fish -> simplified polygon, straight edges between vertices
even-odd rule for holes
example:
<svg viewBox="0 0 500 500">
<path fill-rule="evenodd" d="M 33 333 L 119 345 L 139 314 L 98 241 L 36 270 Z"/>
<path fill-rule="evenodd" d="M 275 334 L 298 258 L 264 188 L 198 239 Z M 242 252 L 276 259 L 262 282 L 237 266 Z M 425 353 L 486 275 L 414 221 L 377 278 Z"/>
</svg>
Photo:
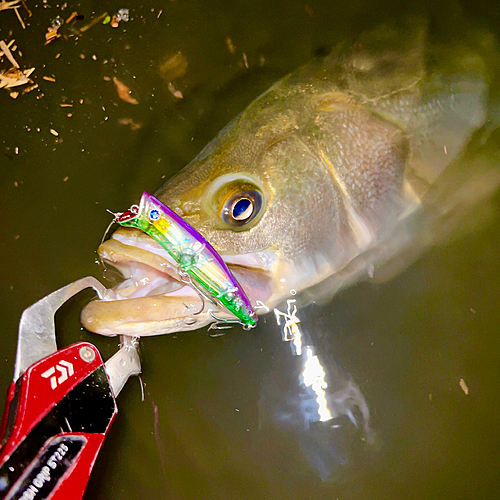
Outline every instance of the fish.
<svg viewBox="0 0 500 500">
<path fill-rule="evenodd" d="M 257 314 L 265 314 L 292 296 L 301 297 L 301 303 L 327 301 L 340 289 L 362 279 L 382 277 L 407 264 L 465 218 L 477 201 L 489 199 L 499 185 L 497 151 L 491 146 L 496 128 L 490 112 L 499 54 L 494 37 L 483 30 L 465 31 L 460 39 L 433 32 L 423 20 L 409 20 L 396 25 L 387 24 L 361 35 L 356 42 L 343 42 L 326 57 L 319 57 L 283 78 L 253 102 L 209 143 L 196 158 L 155 193 L 156 197 L 203 236 L 220 255 L 246 293 Z M 91 301 L 82 311 L 81 320 L 86 329 L 99 334 L 146 336 L 193 330 L 213 322 L 213 315 L 224 313 L 210 303 L 197 315 L 202 304 L 195 290 L 174 278 L 165 250 L 149 236 L 134 228 L 120 228 L 97 249 L 101 260 L 121 271 L 125 280 L 115 287 L 116 299 Z"/>
</svg>

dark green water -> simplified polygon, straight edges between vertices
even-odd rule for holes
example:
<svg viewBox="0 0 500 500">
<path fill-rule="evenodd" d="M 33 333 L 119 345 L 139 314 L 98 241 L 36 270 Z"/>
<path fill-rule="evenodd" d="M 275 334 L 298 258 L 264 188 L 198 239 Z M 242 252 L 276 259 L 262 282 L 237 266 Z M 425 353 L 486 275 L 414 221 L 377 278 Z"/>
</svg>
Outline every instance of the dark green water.
<svg viewBox="0 0 500 500">
<path fill-rule="evenodd" d="M 310 308 L 308 323 L 329 336 L 322 342 L 328 364 L 342 366 L 359 386 L 371 410 L 371 425 L 378 437 L 372 453 L 353 462 L 350 472 L 331 484 L 322 483 L 306 461 L 295 435 L 263 423 L 258 404 L 263 390 L 279 399 L 277 387 L 291 354 L 271 317 L 250 333 L 239 331 L 212 340 L 204 331 L 146 339 L 141 344 L 145 389 L 144 403 L 138 381 L 133 380 L 119 397 L 119 414 L 91 479 L 86 499 L 308 499 L 373 500 L 428 499 L 500 499 L 497 475 L 500 461 L 500 387 L 499 374 L 500 220 L 496 218 L 471 234 L 431 250 L 410 268 L 385 285 L 360 284 L 338 295 L 327 308 Z M 23 57 L 16 56 L 23 67 L 36 67 L 34 76 L 41 89 L 13 100 L 4 90 L 0 95 L 0 204 L 2 219 L 0 301 L 3 334 L 0 361 L 0 394 L 4 394 L 12 377 L 18 321 L 23 309 L 52 290 L 88 274 L 101 277 L 94 252 L 111 217 L 104 209 L 123 210 L 146 189 L 153 191 L 190 160 L 234 116 L 278 78 L 307 61 L 316 52 L 402 13 L 401 5 L 359 0 L 351 2 L 303 2 L 185 1 L 134 3 L 71 2 L 62 14 L 60 5 L 48 0 L 48 4 L 28 2 L 33 14 L 24 32 L 12 12 L 0 12 L 0 39 L 15 39 Z M 131 8 L 131 21 L 115 30 L 98 24 L 79 38 L 59 39 L 44 47 L 44 30 L 58 14 L 65 18 L 75 9 L 89 18 L 124 7 Z M 106 359 L 116 350 L 117 340 L 98 338 L 81 330 L 77 316 L 88 295 L 73 300 L 58 315 L 60 345 L 83 339 L 97 343 Z M 178 51 L 188 60 L 187 74 L 176 82 L 185 99 L 176 100 L 158 75 L 158 66 Z M 465 13 L 492 31 L 500 34 L 500 15 L 495 3 L 478 2 Z M 113 83 L 103 79 L 116 76 L 130 86 L 139 103 L 136 107 L 118 100 Z M 117 123 L 125 117 L 144 124 L 137 132 Z M 463 377 L 470 392 L 466 397 L 458 383 Z M 229 52 L 225 38 L 231 37 L 236 53 Z M 43 75 L 56 77 L 56 83 L 43 80 Z M 60 108 L 61 103 L 73 103 L 73 108 Z"/>
</svg>

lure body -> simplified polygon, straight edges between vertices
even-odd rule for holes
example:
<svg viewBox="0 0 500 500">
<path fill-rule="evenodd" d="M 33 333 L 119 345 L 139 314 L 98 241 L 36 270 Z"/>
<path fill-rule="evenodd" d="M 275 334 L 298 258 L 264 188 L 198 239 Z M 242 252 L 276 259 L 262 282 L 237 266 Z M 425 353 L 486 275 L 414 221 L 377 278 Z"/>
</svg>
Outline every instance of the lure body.
<svg viewBox="0 0 500 500">
<path fill-rule="evenodd" d="M 123 226 L 134 227 L 143 231 L 159 243 L 188 275 L 208 293 L 210 297 L 223 306 L 238 318 L 244 326 L 253 327 L 257 322 L 257 317 L 249 300 L 241 287 L 218 253 L 213 248 L 198 232 L 170 209 L 149 193 L 143 192 L 139 206 L 135 205 L 128 211 L 116 216 L 116 222 Z"/>
</svg>

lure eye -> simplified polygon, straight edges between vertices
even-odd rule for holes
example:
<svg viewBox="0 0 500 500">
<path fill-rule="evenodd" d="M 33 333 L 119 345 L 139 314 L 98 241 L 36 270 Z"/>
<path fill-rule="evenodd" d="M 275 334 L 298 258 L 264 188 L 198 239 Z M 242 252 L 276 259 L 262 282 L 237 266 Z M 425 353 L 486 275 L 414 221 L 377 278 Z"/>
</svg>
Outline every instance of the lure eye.
<svg viewBox="0 0 500 500">
<path fill-rule="evenodd" d="M 152 221 L 156 221 L 160 218 L 160 214 L 158 210 L 154 209 L 150 212 L 149 216 Z"/>
<path fill-rule="evenodd" d="M 223 203 L 220 212 L 223 221 L 233 226 L 242 226 L 246 224 L 256 217 L 260 211 L 262 204 L 262 194 L 256 190 L 248 190 L 236 193 L 226 198 Z"/>
</svg>

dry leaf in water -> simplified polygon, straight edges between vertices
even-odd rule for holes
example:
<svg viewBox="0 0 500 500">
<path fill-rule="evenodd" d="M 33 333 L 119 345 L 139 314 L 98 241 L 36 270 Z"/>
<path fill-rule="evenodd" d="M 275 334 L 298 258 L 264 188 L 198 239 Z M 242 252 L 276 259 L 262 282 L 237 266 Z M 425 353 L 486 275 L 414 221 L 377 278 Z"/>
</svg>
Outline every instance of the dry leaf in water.
<svg viewBox="0 0 500 500">
<path fill-rule="evenodd" d="M 130 95 L 131 91 L 129 87 L 115 77 L 113 77 L 113 81 L 117 89 L 118 95 L 120 99 L 124 101 L 133 105 L 137 105 L 140 103 L 135 98 Z"/>
</svg>

